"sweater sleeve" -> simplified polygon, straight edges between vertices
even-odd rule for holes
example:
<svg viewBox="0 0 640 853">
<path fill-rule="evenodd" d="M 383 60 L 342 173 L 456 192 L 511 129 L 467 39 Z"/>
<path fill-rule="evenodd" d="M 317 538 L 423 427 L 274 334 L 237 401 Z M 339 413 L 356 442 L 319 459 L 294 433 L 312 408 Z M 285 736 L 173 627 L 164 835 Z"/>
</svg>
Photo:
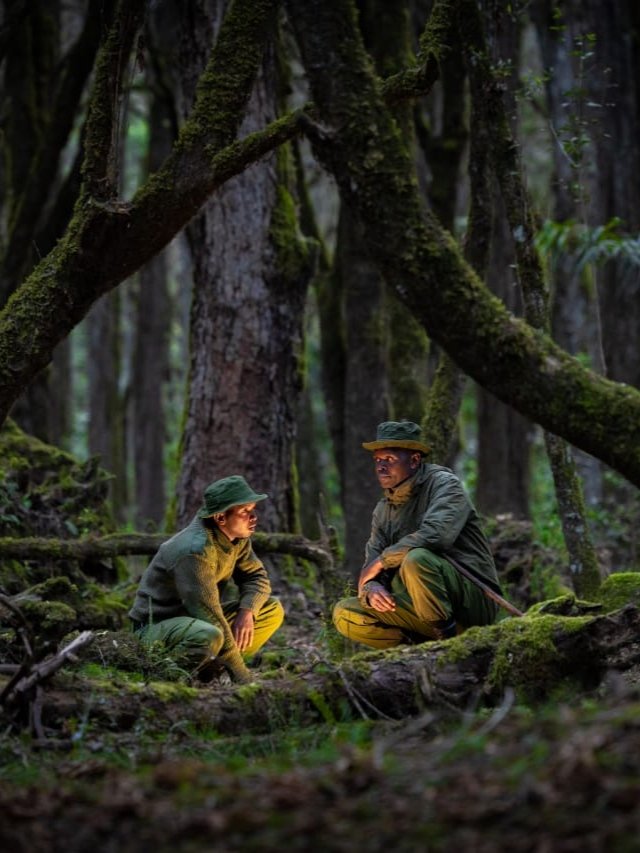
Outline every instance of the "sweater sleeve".
<svg viewBox="0 0 640 853">
<path fill-rule="evenodd" d="M 215 623 L 219 621 L 218 617 L 220 601 L 217 578 L 215 568 L 209 561 L 199 554 L 188 554 L 180 558 L 173 567 L 176 589 L 184 607 L 188 614 L 196 618 Z"/>
<path fill-rule="evenodd" d="M 223 644 L 218 656 L 236 682 L 249 682 L 251 678 L 238 649 L 229 624 L 226 619 L 220 600 L 219 590 L 215 574 L 215 567 L 201 555 L 191 554 L 181 558 L 174 567 L 174 575 L 178 592 L 187 612 L 192 616 L 209 622 L 218 626 L 223 633 Z"/>
<path fill-rule="evenodd" d="M 450 473 L 440 473 L 434 485 L 430 501 L 421 519 L 418 529 L 402 537 L 395 543 L 385 548 L 381 556 L 385 568 L 397 567 L 412 548 L 424 548 L 443 554 L 452 547 L 466 523 L 472 510 L 471 504 L 458 478 Z"/>
<path fill-rule="evenodd" d="M 266 570 L 263 564 L 255 555 L 250 540 L 246 541 L 237 557 L 233 573 L 233 579 L 238 588 L 240 597 L 239 608 L 248 609 L 256 616 L 271 594 L 271 584 Z"/>
</svg>

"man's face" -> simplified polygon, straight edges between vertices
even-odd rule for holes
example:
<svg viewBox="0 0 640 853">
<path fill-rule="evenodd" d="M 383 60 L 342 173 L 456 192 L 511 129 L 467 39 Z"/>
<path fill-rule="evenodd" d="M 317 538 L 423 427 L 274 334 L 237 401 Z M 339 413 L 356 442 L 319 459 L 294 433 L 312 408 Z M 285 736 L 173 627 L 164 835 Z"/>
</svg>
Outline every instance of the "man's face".
<svg viewBox="0 0 640 853">
<path fill-rule="evenodd" d="M 394 488 L 415 473 L 420 463 L 421 455 L 408 449 L 398 448 L 383 448 L 372 451 L 377 478 L 383 489 Z"/>
<path fill-rule="evenodd" d="M 220 528 L 230 540 L 250 537 L 255 530 L 257 523 L 257 514 L 255 510 L 256 504 L 254 503 L 235 505 L 224 512 L 213 517 Z"/>
</svg>

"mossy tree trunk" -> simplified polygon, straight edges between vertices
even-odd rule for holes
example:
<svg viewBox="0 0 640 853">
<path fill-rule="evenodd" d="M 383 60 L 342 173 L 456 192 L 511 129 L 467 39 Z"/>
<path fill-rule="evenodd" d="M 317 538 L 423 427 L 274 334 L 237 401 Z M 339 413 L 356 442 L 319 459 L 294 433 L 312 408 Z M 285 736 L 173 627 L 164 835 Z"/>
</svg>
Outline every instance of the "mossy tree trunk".
<svg viewBox="0 0 640 853">
<path fill-rule="evenodd" d="M 243 474 L 255 489 L 269 494 L 269 500 L 260 506 L 260 515 L 269 528 L 293 532 L 298 525 L 294 470 L 295 421 L 301 387 L 303 317 L 308 282 L 312 272 L 310 246 L 299 234 L 291 183 L 292 167 L 288 147 L 284 147 L 224 186 L 187 229 L 194 266 L 194 291 L 191 315 L 191 366 L 178 489 L 178 524 L 188 521 L 202 502 L 203 490 L 210 481 L 234 473 Z M 249 134 L 273 120 L 277 114 L 279 85 L 274 52 L 269 51 L 257 80 L 240 133 Z M 198 78 L 207 58 L 195 55 L 192 47 L 183 60 L 187 78 Z M 220 20 L 222 6 L 218 3 L 215 9 Z"/>
<path fill-rule="evenodd" d="M 323 131 L 297 112 L 232 145 L 275 14 L 275 0 L 234 0 L 200 86 L 196 105 L 164 167 L 139 189 L 129 204 L 121 204 L 106 184 L 92 180 L 105 170 L 85 170 L 86 187 L 69 229 L 51 253 L 43 259 L 0 314 L 0 418 L 5 419 L 10 408 L 30 380 L 49 363 L 54 346 L 85 316 L 92 302 L 133 273 L 171 239 L 224 181 L 305 126 L 320 156 L 337 177 L 345 198 L 359 213 L 371 251 L 386 279 L 431 335 L 467 373 L 517 410 L 606 462 L 636 484 L 640 484 L 640 448 L 637 425 L 640 420 L 640 392 L 605 379 L 584 368 L 547 337 L 511 315 L 477 280 L 457 247 L 429 212 L 422 210 L 410 163 L 384 102 L 423 89 L 432 68 L 402 75 L 380 86 L 370 73 L 348 0 L 338 0 L 330 9 L 304 9 L 298 1 L 290 3 L 291 18 L 303 42 L 316 101 L 326 126 Z M 97 66 L 91 104 L 106 103 L 111 91 L 110 82 L 122 67 L 122 52 L 130 49 L 129 25 L 114 30 Z M 86 154 L 93 164 L 104 159 L 89 130 L 101 117 L 93 111 L 88 117 Z M 137 10 L 137 2 L 121 7 L 127 12 Z M 330 54 L 334 63 L 330 75 L 325 58 Z M 332 43 L 341 46 L 339 51 L 327 50 Z"/>
<path fill-rule="evenodd" d="M 390 283 L 413 310 L 432 337 L 439 341 L 466 371 L 504 401 L 586 449 L 602 455 L 605 442 L 607 460 L 623 469 L 636 480 L 640 479 L 640 454 L 636 426 L 640 409 L 639 395 L 631 388 L 621 388 L 585 370 L 542 333 L 512 315 L 481 286 L 454 243 L 429 212 L 422 210 L 408 160 L 370 71 L 354 21 L 352 6 L 345 0 L 334 4 L 330 15 L 318 9 L 313 23 L 298 0 L 290 0 L 289 8 L 303 52 L 314 95 L 326 129 L 309 128 L 317 154 L 336 176 L 343 195 L 360 213 L 370 249 Z M 330 72 L 319 47 L 335 42 L 343 47 Z M 376 203 L 382 195 L 386 205 Z"/>
<path fill-rule="evenodd" d="M 493 170 L 498 182 L 514 241 L 517 272 L 523 297 L 525 318 L 533 328 L 547 332 L 550 325 L 548 290 L 534 240 L 535 234 L 530 200 L 523 180 L 517 145 L 513 139 L 506 112 L 484 36 L 482 20 L 475 3 L 464 0 L 460 8 L 460 18 L 464 44 L 470 58 L 469 66 L 483 91 L 482 103 L 485 121 L 493 126 L 495 142 L 491 149 Z M 545 434 L 545 444 L 554 481 L 557 501 L 575 589 L 581 596 L 594 595 L 600 584 L 598 561 L 587 524 L 582 487 L 570 450 L 562 439 L 547 430 Z"/>
<path fill-rule="evenodd" d="M 360 446 L 374 435 L 377 424 L 392 417 L 420 421 L 424 412 L 426 400 L 428 342 L 423 328 L 389 288 L 370 255 L 356 214 L 344 203 L 341 208 L 337 256 L 338 278 L 342 286 L 346 355 L 344 381 L 342 494 L 345 520 L 345 564 L 353 575 L 361 567 L 375 501 L 376 484 L 369 455 Z M 359 21 L 365 44 L 382 79 L 390 77 L 409 65 L 412 57 L 409 2 L 390 5 L 382 0 L 363 0 L 359 4 Z M 394 107 L 394 117 L 409 151 L 413 152 L 415 145 L 410 104 L 402 103 Z"/>
<path fill-rule="evenodd" d="M 584 6 L 565 7 L 564 16 L 570 11 L 570 19 L 559 26 L 554 14 L 555 5 L 545 0 L 537 0 L 531 6 L 531 15 L 535 28 L 544 69 L 546 103 L 553 132 L 553 219 L 561 223 L 571 220 L 585 224 L 606 221 L 591 217 L 587 200 L 593 197 L 592 175 L 588 165 L 594 158 L 593 143 L 586 144 L 589 134 L 583 135 L 578 157 L 572 158 L 565 148 L 571 125 L 585 109 L 576 101 L 585 98 L 584 80 L 576 79 L 581 63 L 576 54 L 574 39 L 585 34 L 586 28 L 579 25 Z M 605 373 L 605 367 L 597 281 L 593 270 L 577 271 L 574 257 L 561 254 L 549 264 L 550 283 L 552 295 L 552 330 L 554 339 L 569 353 L 587 355 L 590 366 L 599 373 Z M 586 501 L 593 506 L 601 504 L 603 496 L 602 466 L 599 461 L 579 451 L 575 458 L 583 478 Z"/>
<path fill-rule="evenodd" d="M 38 0 L 29 4 L 28 14 L 21 15 L 19 4 L 8 4 L 4 23 L 6 60 L 2 86 L 3 101 L 9 106 L 2 143 L 4 164 L 3 211 L 4 232 L 0 252 L 0 305 L 4 305 L 12 293 L 41 257 L 47 255 L 68 223 L 78 189 L 77 170 L 72 169 L 63 178 L 61 163 L 63 150 L 71 133 L 85 85 L 92 66 L 102 28 L 107 25 L 113 12 L 113 3 L 91 0 L 84 15 L 71 22 L 71 29 L 78 28 L 73 41 L 63 29 L 60 0 Z M 13 417 L 30 433 L 50 441 L 63 442 L 69 435 L 69 347 L 61 343 L 51 371 L 37 376 L 13 409 Z M 69 14 L 64 19 L 69 27 Z"/>
</svg>

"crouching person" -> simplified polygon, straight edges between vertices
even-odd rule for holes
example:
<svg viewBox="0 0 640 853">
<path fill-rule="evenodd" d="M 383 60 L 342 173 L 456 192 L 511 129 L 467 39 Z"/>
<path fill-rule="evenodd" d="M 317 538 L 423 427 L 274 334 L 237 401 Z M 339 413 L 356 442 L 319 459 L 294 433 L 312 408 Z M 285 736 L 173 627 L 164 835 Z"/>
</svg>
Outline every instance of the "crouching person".
<svg viewBox="0 0 640 853">
<path fill-rule="evenodd" d="M 201 680 L 208 680 L 214 671 L 226 669 L 233 680 L 241 682 L 251 680 L 243 659 L 252 656 L 282 624 L 284 613 L 279 600 L 271 596 L 271 586 L 265 567 L 254 553 L 250 538 L 257 525 L 256 504 L 269 496 L 254 492 L 243 477 L 235 475 L 211 483 L 204 492 L 204 504 L 188 526 L 163 543 L 142 576 L 129 616 L 134 630 L 143 642 L 149 644 L 160 642 L 171 652 L 188 660 Z M 222 592 L 231 578 L 240 591 L 238 601 L 221 603 Z"/>
<path fill-rule="evenodd" d="M 346 637 L 374 648 L 383 649 L 402 644 L 450 637 L 472 625 L 486 625 L 495 622 L 497 605 L 476 585 L 456 570 L 452 562 L 457 562 L 495 593 L 501 593 L 494 561 L 477 513 L 467 496 L 458 477 L 449 469 L 424 461 L 429 449 L 422 441 L 420 427 L 409 421 L 380 423 L 375 441 L 364 443 L 362 447 L 372 452 L 375 469 L 383 494 L 373 513 L 371 536 L 367 544 L 365 562 L 358 579 L 358 597 L 344 599 L 336 604 L 333 616 L 336 627 Z"/>
</svg>

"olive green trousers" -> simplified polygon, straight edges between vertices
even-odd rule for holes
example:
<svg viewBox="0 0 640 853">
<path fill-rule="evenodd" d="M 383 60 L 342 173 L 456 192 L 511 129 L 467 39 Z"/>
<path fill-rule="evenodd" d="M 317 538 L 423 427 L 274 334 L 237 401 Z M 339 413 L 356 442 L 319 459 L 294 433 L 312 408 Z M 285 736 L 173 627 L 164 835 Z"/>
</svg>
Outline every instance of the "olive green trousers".
<svg viewBox="0 0 640 853">
<path fill-rule="evenodd" d="M 205 658 L 214 658 L 220 650 L 224 641 L 223 629 L 214 623 L 187 616 L 178 616 L 147 625 L 136 632 L 145 644 L 161 643 L 171 652 L 183 653 L 197 662 Z M 250 657 L 262 647 L 282 623 L 284 616 L 283 608 L 278 598 L 270 597 L 255 617 L 253 642 L 249 648 L 243 651 L 243 657 Z M 223 603 L 224 616 L 232 628 L 239 610 L 239 601 Z"/>
<path fill-rule="evenodd" d="M 418 548 L 409 551 L 392 580 L 391 591 L 396 603 L 396 610 L 380 612 L 366 605 L 356 597 L 342 599 L 334 607 L 333 620 L 337 630 L 347 638 L 374 648 L 385 649 L 405 643 L 412 643 L 452 636 L 470 626 L 492 624 L 497 615 L 497 605 L 470 581 L 465 578 L 444 558 L 426 549 Z"/>
</svg>

